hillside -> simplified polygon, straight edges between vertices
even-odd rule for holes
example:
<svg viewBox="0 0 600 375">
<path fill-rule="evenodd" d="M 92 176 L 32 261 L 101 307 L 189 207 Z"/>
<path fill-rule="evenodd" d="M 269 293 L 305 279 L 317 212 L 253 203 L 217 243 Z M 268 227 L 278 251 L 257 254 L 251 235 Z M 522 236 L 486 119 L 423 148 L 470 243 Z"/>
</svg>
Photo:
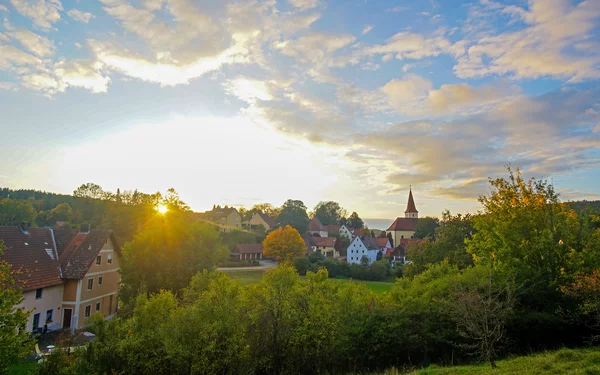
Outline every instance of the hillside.
<svg viewBox="0 0 600 375">
<path fill-rule="evenodd" d="M 538 375 L 567 374 L 600 374 L 600 347 L 577 349 L 564 349 L 498 361 L 496 370 L 492 371 L 487 363 L 466 366 L 446 367 L 442 367 L 433 365 L 425 369 L 410 372 L 411 375 L 456 375 L 460 374 L 479 375 L 487 374 L 508 375 Z M 389 375 L 395 372 L 388 372 Z"/>
</svg>

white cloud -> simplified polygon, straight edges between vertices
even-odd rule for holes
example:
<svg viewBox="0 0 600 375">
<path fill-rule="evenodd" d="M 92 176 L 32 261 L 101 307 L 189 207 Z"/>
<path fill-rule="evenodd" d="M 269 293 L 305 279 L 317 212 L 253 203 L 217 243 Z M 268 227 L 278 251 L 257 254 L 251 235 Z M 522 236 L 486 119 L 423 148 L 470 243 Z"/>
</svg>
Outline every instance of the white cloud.
<svg viewBox="0 0 600 375">
<path fill-rule="evenodd" d="M 369 25 L 365 27 L 361 32 L 362 35 L 365 35 L 371 31 L 374 27 L 373 25 Z"/>
<path fill-rule="evenodd" d="M 70 17 L 76 21 L 87 24 L 95 16 L 91 13 L 82 11 L 74 8 L 74 9 L 69 10 L 67 13 Z"/>
<path fill-rule="evenodd" d="M 107 92 L 109 81 L 110 83 L 110 78 L 104 75 L 100 72 L 102 68 L 100 63 L 90 60 L 70 60 L 72 61 L 58 63 L 55 68 L 55 73 L 65 87 L 71 86 L 84 88 L 89 90 L 94 93 Z"/>
<path fill-rule="evenodd" d="M 23 86 L 30 89 L 43 92 L 50 96 L 60 92 L 64 91 L 64 85 L 63 85 L 53 77 L 51 75 L 44 73 L 36 73 L 32 74 L 28 74 L 21 77 Z"/>
<path fill-rule="evenodd" d="M 18 89 L 17 85 L 11 82 L 4 82 L 0 81 L 0 90 L 15 91 L 19 90 Z"/>
<path fill-rule="evenodd" d="M 327 56 L 351 44 L 356 38 L 352 35 L 348 34 L 338 35 L 331 35 L 319 33 L 313 33 L 294 40 L 289 40 L 277 43 L 273 46 L 277 49 L 281 50 L 281 53 L 287 56 L 293 57 L 303 61 L 317 62 L 321 61 Z"/>
<path fill-rule="evenodd" d="M 387 8 L 386 11 L 387 12 L 395 13 L 405 11 L 411 8 L 407 7 L 401 6 L 395 6 L 391 8 Z"/>
<path fill-rule="evenodd" d="M 10 0 L 11 3 L 16 10 L 21 14 L 31 19 L 34 23 L 34 25 L 42 29 L 50 29 L 54 23 L 61 19 L 59 11 L 63 10 L 60 0 Z"/>
<path fill-rule="evenodd" d="M 410 74 L 401 79 L 395 79 L 390 81 L 383 86 L 381 90 L 388 96 L 390 104 L 391 105 L 396 108 L 405 109 L 406 104 L 426 95 L 432 86 L 432 82 L 420 76 L 414 74 Z"/>
<path fill-rule="evenodd" d="M 600 133 L 600 123 L 598 124 L 594 127 L 592 131 L 596 133 Z"/>
<path fill-rule="evenodd" d="M 246 77 L 240 77 L 229 81 L 224 85 L 227 92 L 236 96 L 242 100 L 249 103 L 253 103 L 257 100 L 272 100 L 273 98 L 269 84 L 263 81 L 245 78 Z"/>
<path fill-rule="evenodd" d="M 460 84 L 452 84 L 442 85 L 439 89 L 430 91 L 424 103 L 424 111 L 432 110 L 433 112 L 444 113 L 453 112 L 460 109 L 469 107 L 473 109 L 481 105 L 493 102 L 512 94 L 518 94 L 519 90 L 514 87 L 512 88 L 504 87 L 484 86 L 476 88 L 464 83 Z"/>
<path fill-rule="evenodd" d="M 3 5 L 0 5 L 0 11 L 9 12 L 9 11 L 7 7 Z"/>
<path fill-rule="evenodd" d="M 42 61 L 38 58 L 19 49 L 13 46 L 9 45 L 0 45 L 0 70 L 4 70 L 22 72 L 28 71 L 28 66 L 42 66 Z"/>
<path fill-rule="evenodd" d="M 390 57 L 395 56 L 397 60 L 410 59 L 421 59 L 425 57 L 437 56 L 443 53 L 447 53 L 455 55 L 463 53 L 461 45 L 452 43 L 444 37 L 439 36 L 428 38 L 420 34 L 409 32 L 400 32 L 388 39 L 385 44 L 377 45 L 366 47 L 360 52 L 364 55 L 377 55 L 379 54 Z"/>
<path fill-rule="evenodd" d="M 77 42 L 75 42 L 74 45 L 76 48 L 81 49 L 83 47 L 81 43 Z"/>
<path fill-rule="evenodd" d="M 321 0 L 288 0 L 290 4 L 291 4 L 295 7 L 301 10 L 305 10 L 314 8 L 318 6 L 320 1 Z"/>
<path fill-rule="evenodd" d="M 0 41 L 7 42 L 11 41 L 10 40 L 10 38 L 6 35 L 0 32 Z"/>
<path fill-rule="evenodd" d="M 53 55 L 55 51 L 55 48 L 53 42 L 47 38 L 34 33 L 28 30 L 19 30 L 8 33 L 12 38 L 20 42 L 23 47 L 29 51 L 40 57 L 45 57 Z"/>
</svg>

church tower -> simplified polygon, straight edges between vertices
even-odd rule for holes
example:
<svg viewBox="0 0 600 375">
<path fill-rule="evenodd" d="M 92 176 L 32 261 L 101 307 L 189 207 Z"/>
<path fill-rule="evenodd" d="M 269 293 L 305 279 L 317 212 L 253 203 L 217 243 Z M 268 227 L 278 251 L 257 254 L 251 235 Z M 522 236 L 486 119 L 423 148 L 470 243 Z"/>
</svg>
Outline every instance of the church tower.
<svg viewBox="0 0 600 375">
<path fill-rule="evenodd" d="M 405 218 L 418 218 L 418 212 L 415 205 L 412 193 L 412 187 L 410 187 L 409 192 L 409 194 L 407 206 L 405 213 Z"/>
</svg>

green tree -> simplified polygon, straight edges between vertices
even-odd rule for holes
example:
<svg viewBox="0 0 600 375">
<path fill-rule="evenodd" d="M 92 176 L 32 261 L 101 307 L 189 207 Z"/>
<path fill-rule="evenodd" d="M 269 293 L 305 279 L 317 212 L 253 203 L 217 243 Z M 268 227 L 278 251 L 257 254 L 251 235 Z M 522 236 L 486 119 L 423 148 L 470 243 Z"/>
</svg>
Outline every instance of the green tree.
<svg viewBox="0 0 600 375">
<path fill-rule="evenodd" d="M 99 185 L 92 183 L 87 183 L 82 185 L 73 191 L 73 196 L 79 198 L 98 199 L 102 198 L 104 193 L 103 189 Z"/>
<path fill-rule="evenodd" d="M 294 200 L 288 199 L 283 205 L 280 213 L 277 219 L 279 225 L 284 226 L 289 225 L 295 228 L 301 233 L 305 233 L 308 228 L 309 220 L 306 207 L 302 201 L 298 200 Z"/>
<path fill-rule="evenodd" d="M 352 212 L 352 214 L 348 217 L 347 222 L 348 225 L 356 229 L 362 229 L 364 225 L 363 221 L 356 212 Z"/>
<path fill-rule="evenodd" d="M 33 223 L 36 216 L 36 212 L 33 206 L 30 202 L 11 199 L 0 199 L 0 225 L 5 226 L 15 226 L 20 225 L 22 221 Z"/>
<path fill-rule="evenodd" d="M 391 232 L 388 232 L 387 235 L 388 240 L 390 241 L 390 245 L 393 247 L 397 245 L 394 244 L 393 236 Z M 384 231 L 383 233 L 385 233 Z"/>
<path fill-rule="evenodd" d="M 16 359 L 29 353 L 33 349 L 33 344 L 26 333 L 25 328 L 28 318 L 28 313 L 21 308 L 14 307 L 23 301 L 23 295 L 17 286 L 15 278 L 11 270 L 11 266 L 1 259 L 4 251 L 3 241 L 0 241 L 0 375 L 8 374 L 8 368 Z"/>
<path fill-rule="evenodd" d="M 169 210 L 185 211 L 189 211 L 190 207 L 183 201 L 181 200 L 179 195 L 174 188 L 169 188 L 166 194 L 163 199 L 163 204 L 167 206 Z"/>
<path fill-rule="evenodd" d="M 435 233 L 436 229 L 439 225 L 439 219 L 432 217 L 424 217 L 418 219 L 416 226 L 414 237 L 419 239 L 428 238 L 435 239 Z"/>
<path fill-rule="evenodd" d="M 328 225 L 337 224 L 342 218 L 346 216 L 347 212 L 338 203 L 333 201 L 329 201 L 325 202 L 321 201 L 315 206 L 314 211 L 314 216 L 324 225 Z"/>
<path fill-rule="evenodd" d="M 278 228 L 268 234 L 263 243 L 263 255 L 266 257 L 272 257 L 280 261 L 292 261 L 293 259 L 304 255 L 306 248 L 304 241 L 296 229 L 288 225 L 284 228 Z"/>
<path fill-rule="evenodd" d="M 70 222 L 73 216 L 73 212 L 71 206 L 67 203 L 61 203 L 49 212 L 47 219 L 50 225 L 57 221 L 65 221 Z"/>
<path fill-rule="evenodd" d="M 228 253 L 221 243 L 218 233 L 208 224 L 188 220 L 186 214 L 176 211 L 170 211 L 163 215 L 156 215 L 143 225 L 131 242 L 124 244 L 121 267 L 122 271 L 122 279 L 121 296 L 126 303 L 131 303 L 139 291 L 145 291 L 149 293 L 156 293 L 161 289 L 169 290 L 177 293 L 183 288 L 188 285 L 193 275 L 204 269 L 210 269 Z"/>
</svg>

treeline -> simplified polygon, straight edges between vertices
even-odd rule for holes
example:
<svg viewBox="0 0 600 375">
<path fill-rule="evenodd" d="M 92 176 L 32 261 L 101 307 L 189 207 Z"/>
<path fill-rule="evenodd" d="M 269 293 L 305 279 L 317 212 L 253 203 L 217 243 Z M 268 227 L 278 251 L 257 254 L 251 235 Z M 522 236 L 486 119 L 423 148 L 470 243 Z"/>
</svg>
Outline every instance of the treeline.
<svg viewBox="0 0 600 375">
<path fill-rule="evenodd" d="M 319 269 L 323 268 L 327 270 L 329 278 L 352 278 L 360 280 L 381 281 L 392 278 L 394 276 L 401 277 L 403 272 L 403 267 L 398 264 L 394 270 L 389 259 L 383 259 L 370 264 L 366 258 L 359 264 L 351 264 L 332 258 L 327 258 L 317 251 L 307 256 L 295 258 L 294 265 L 299 275 L 303 276 L 310 272 L 316 273 Z"/>
</svg>

